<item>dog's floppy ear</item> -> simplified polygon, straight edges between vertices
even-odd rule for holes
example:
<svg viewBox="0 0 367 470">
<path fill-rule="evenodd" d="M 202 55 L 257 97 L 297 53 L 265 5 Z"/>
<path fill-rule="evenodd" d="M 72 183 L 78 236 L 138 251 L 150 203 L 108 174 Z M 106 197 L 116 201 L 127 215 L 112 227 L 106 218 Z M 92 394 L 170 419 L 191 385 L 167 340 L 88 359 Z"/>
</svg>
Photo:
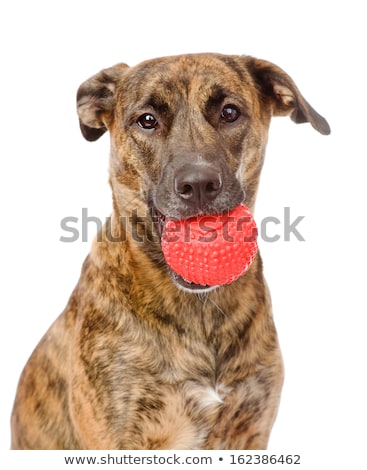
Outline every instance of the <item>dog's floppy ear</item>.
<svg viewBox="0 0 367 470">
<path fill-rule="evenodd" d="M 330 128 L 328 122 L 312 108 L 312 107 L 304 98 L 293 81 L 282 69 L 267 61 L 257 59 L 250 57 L 246 57 L 247 66 L 262 94 L 264 99 L 269 102 L 274 116 L 290 115 L 291 119 L 297 123 L 309 122 L 318 131 L 324 135 L 330 134 Z"/>
<path fill-rule="evenodd" d="M 113 109 L 115 101 L 115 93 L 116 87 L 122 75 L 129 66 L 121 63 L 101 71 L 81 84 L 77 92 L 77 109 L 81 131 L 86 140 L 91 141 L 95 141 L 106 132 L 112 119 Z"/>
</svg>

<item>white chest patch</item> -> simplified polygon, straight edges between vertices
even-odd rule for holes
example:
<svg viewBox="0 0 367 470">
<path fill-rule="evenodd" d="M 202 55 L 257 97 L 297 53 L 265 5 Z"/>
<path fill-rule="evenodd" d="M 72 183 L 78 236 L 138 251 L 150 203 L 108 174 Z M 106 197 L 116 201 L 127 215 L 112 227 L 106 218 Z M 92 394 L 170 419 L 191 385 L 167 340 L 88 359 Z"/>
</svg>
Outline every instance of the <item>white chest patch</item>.
<svg viewBox="0 0 367 470">
<path fill-rule="evenodd" d="M 210 387 L 205 388 L 204 391 L 202 402 L 203 406 L 209 406 L 215 404 L 222 404 L 226 396 L 231 390 L 229 387 L 225 387 L 220 385 L 218 385 L 214 388 Z"/>
</svg>

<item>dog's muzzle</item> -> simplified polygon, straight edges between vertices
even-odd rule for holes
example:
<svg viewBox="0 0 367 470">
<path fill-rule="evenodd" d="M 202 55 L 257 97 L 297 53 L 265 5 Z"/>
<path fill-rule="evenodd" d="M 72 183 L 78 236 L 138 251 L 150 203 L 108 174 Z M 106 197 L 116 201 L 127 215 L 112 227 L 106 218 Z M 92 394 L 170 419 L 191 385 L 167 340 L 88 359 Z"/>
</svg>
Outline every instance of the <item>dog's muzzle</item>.
<svg viewBox="0 0 367 470">
<path fill-rule="evenodd" d="M 187 164 L 177 171 L 174 178 L 174 190 L 177 196 L 183 200 L 186 205 L 190 205 L 199 212 L 216 199 L 222 190 L 222 176 L 220 172 L 213 167 L 200 165 Z"/>
<path fill-rule="evenodd" d="M 198 163 L 187 163 L 172 171 L 168 171 L 157 187 L 153 201 L 152 214 L 155 228 L 160 240 L 163 233 L 166 217 L 179 220 L 202 215 L 208 215 L 225 213 L 245 200 L 245 194 L 238 180 L 222 171 L 214 165 Z M 167 266 L 174 282 L 182 289 L 189 292 L 207 292 L 216 288 L 212 286 L 198 285 L 185 279 L 173 271 Z"/>
</svg>

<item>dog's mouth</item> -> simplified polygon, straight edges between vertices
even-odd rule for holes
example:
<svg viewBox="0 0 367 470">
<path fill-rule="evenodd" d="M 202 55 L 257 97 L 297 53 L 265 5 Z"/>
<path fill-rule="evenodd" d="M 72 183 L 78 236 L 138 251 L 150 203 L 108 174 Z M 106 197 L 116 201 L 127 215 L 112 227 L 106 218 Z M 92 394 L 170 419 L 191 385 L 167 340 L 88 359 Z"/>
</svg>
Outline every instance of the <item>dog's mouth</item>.
<svg viewBox="0 0 367 470">
<path fill-rule="evenodd" d="M 194 293 L 201 293 L 208 292 L 217 288 L 219 286 L 213 286 L 197 284 L 190 281 L 175 272 L 166 264 L 168 270 L 174 282 L 178 287 L 187 292 Z M 152 209 L 152 216 L 153 224 L 160 240 L 161 240 L 163 233 L 165 222 L 167 217 L 154 206 Z"/>
<path fill-rule="evenodd" d="M 170 271 L 171 276 L 176 284 L 182 289 L 185 291 L 195 293 L 195 292 L 199 293 L 208 292 L 217 288 L 219 286 L 210 286 L 206 285 L 196 284 L 187 280 L 173 271 L 172 269 L 168 267 Z"/>
</svg>

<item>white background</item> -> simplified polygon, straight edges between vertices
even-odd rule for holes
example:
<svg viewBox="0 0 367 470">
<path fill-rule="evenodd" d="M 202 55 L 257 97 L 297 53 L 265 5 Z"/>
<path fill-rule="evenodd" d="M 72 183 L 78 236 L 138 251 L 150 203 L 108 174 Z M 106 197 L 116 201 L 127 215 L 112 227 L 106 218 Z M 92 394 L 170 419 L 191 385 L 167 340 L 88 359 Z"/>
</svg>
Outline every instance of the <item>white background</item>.
<svg viewBox="0 0 367 470">
<path fill-rule="evenodd" d="M 107 173 L 109 143 L 107 135 L 94 144 L 84 141 L 79 131 L 75 108 L 75 92 L 80 83 L 99 70 L 119 62 L 134 64 L 146 59 L 165 55 L 196 52 L 215 52 L 252 55 L 275 62 L 291 75 L 308 101 L 329 120 L 332 136 L 320 136 L 309 124 L 296 125 L 286 117 L 273 120 L 255 216 L 258 221 L 267 216 L 283 217 L 284 207 L 291 207 L 291 216 L 306 216 L 298 228 L 307 241 L 260 243 L 266 276 L 272 292 L 274 311 L 286 368 L 286 378 L 279 415 L 268 448 L 273 452 L 302 453 L 306 469 L 335 469 L 341 461 L 350 468 L 365 468 L 366 463 L 357 463 L 358 453 L 365 449 L 366 433 L 366 255 L 365 244 L 366 228 L 366 39 L 364 2 L 352 1 L 192 1 L 88 1 L 69 2 L 23 1 L 3 2 L 0 10 L 1 58 L 0 170 L 1 186 L 1 315 L 0 341 L 1 353 L 0 447 L 7 450 L 10 444 L 9 421 L 18 377 L 29 355 L 50 324 L 63 309 L 78 278 L 82 262 L 89 250 L 90 242 L 61 243 L 60 219 L 67 216 L 81 217 L 81 209 L 87 206 L 89 214 L 103 218 L 109 215 L 112 206 Z M 281 233 L 280 225 L 269 227 L 269 234 Z"/>
</svg>

